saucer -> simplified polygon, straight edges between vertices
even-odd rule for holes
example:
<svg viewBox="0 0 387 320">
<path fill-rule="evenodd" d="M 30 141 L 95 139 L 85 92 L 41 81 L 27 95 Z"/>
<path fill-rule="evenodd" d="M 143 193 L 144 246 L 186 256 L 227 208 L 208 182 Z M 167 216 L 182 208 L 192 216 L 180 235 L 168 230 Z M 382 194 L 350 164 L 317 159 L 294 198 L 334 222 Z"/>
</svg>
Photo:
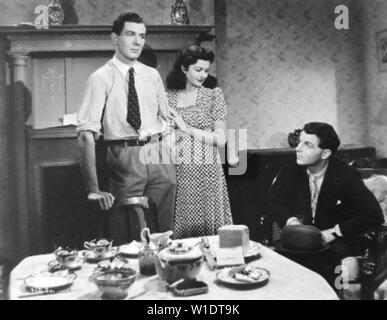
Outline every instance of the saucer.
<svg viewBox="0 0 387 320">
<path fill-rule="evenodd" d="M 73 271 L 77 270 L 81 268 L 83 262 L 83 258 L 78 256 L 79 257 L 75 257 L 73 261 L 66 263 L 65 265 L 60 263 L 56 260 L 53 260 L 48 263 L 49 271 L 52 272 L 58 271 L 61 270 L 66 270 Z"/>
<path fill-rule="evenodd" d="M 101 257 L 100 256 L 96 256 L 93 251 L 88 250 L 84 250 L 80 251 L 80 255 L 90 262 L 98 262 L 100 261 L 113 259 L 117 254 L 117 248 L 112 248 L 110 252 L 109 252 L 105 255 Z"/>
</svg>

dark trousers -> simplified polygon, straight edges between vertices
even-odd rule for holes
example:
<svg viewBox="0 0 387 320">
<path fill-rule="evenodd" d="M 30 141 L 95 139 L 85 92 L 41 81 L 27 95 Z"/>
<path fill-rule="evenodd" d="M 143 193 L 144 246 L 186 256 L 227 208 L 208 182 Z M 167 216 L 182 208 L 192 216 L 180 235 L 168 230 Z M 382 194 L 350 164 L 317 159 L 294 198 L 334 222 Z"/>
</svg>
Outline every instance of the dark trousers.
<svg viewBox="0 0 387 320">
<path fill-rule="evenodd" d="M 145 219 L 151 227 L 151 232 L 163 232 L 172 229 L 176 190 L 176 171 L 175 166 L 168 158 L 168 146 L 160 142 L 151 142 L 142 147 L 138 146 L 125 147 L 118 145 L 108 147 L 107 161 L 109 170 L 110 184 L 110 191 L 116 199 L 114 203 L 119 203 L 126 198 L 146 196 L 150 199 L 150 210 L 145 210 Z M 138 234 L 143 225 L 141 225 L 141 212 L 143 209 L 137 206 L 114 206 L 108 216 L 108 231 L 109 237 L 113 240 L 116 245 L 129 242 L 139 237 Z"/>
</svg>

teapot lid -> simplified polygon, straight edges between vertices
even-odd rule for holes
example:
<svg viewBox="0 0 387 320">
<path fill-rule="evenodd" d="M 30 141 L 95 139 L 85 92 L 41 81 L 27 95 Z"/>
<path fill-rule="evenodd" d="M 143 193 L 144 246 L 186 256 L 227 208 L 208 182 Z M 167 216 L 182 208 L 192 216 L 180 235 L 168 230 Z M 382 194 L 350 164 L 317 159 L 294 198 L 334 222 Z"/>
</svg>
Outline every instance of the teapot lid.
<svg viewBox="0 0 387 320">
<path fill-rule="evenodd" d="M 174 242 L 171 246 L 164 249 L 160 251 L 159 255 L 160 259 L 165 261 L 168 262 L 181 262 L 190 260 L 194 260 L 198 259 L 202 257 L 202 253 L 199 248 L 195 246 L 195 247 L 185 245 L 183 242 Z"/>
</svg>

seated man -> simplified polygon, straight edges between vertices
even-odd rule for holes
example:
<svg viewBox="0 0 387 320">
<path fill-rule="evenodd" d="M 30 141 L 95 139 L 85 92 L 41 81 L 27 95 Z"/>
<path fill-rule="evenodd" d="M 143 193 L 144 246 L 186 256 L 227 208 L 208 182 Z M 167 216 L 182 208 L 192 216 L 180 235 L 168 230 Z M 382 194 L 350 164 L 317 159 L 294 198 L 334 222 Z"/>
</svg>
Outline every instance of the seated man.
<svg viewBox="0 0 387 320">
<path fill-rule="evenodd" d="M 305 125 L 300 135 L 300 140 L 296 150 L 296 164 L 284 168 L 277 177 L 269 197 L 269 212 L 281 227 L 297 224 L 305 224 L 312 225 L 321 230 L 324 240 L 331 246 L 328 251 L 318 256 L 311 257 L 312 261 L 303 260 L 307 266 L 320 273 L 334 288 L 335 270 L 336 266 L 340 265 L 342 259 L 349 256 L 355 256 L 363 253 L 362 243 L 358 235 L 383 223 L 383 215 L 380 207 L 374 196 L 364 184 L 358 171 L 333 156 L 340 144 L 340 140 L 332 126 L 325 123 L 313 122 Z"/>
</svg>

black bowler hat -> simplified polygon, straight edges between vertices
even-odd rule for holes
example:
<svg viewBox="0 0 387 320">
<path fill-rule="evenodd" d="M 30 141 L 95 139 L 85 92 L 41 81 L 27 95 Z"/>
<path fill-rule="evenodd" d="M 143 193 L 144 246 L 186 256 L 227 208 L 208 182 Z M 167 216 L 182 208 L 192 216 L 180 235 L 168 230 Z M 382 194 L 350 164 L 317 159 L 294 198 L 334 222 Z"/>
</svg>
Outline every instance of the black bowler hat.
<svg viewBox="0 0 387 320">
<path fill-rule="evenodd" d="M 323 252 L 329 249 L 329 245 L 324 242 L 321 231 L 317 228 L 313 226 L 305 225 L 292 225 L 284 228 L 280 236 L 280 240 L 275 246 L 276 251 L 280 252 L 289 253 L 309 254 L 314 253 L 318 253 Z"/>
</svg>

